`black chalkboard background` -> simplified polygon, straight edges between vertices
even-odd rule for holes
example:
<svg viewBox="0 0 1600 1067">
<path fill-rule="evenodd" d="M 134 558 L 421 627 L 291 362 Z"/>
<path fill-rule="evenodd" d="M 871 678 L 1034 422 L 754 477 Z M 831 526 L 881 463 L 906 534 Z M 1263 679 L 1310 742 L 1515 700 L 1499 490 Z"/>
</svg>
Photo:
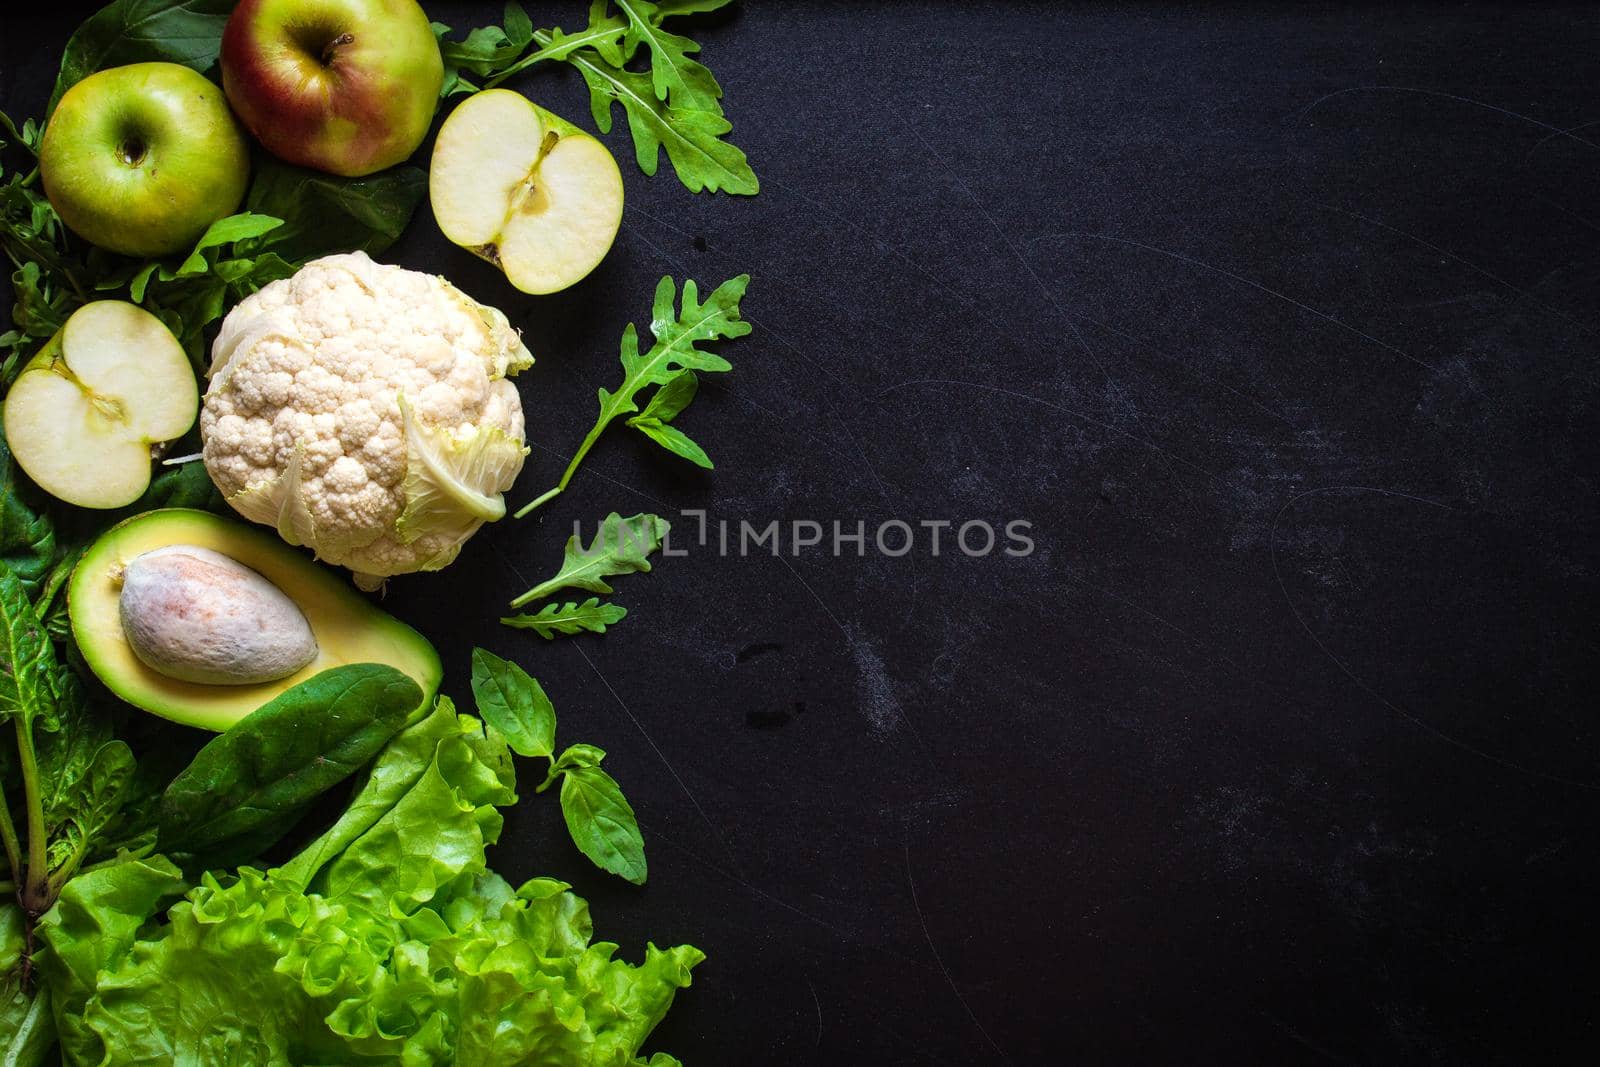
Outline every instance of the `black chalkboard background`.
<svg viewBox="0 0 1600 1067">
<path fill-rule="evenodd" d="M 595 275 L 562 296 L 531 299 L 440 237 L 425 207 L 394 256 L 506 309 L 540 359 L 522 381 L 534 451 L 515 500 L 547 486 L 593 418 L 595 389 L 617 378 L 617 339 L 665 272 L 713 283 L 747 270 L 753 335 L 724 349 L 737 366 L 684 416 L 719 468 L 702 475 L 621 429 L 604 439 L 568 493 L 531 520 L 487 529 L 448 572 L 393 582 L 386 605 L 437 641 L 459 694 L 472 644 L 519 658 L 556 698 L 564 736 L 602 744 L 646 825 L 652 877 L 642 891 L 596 873 L 566 843 L 554 798 L 526 796 L 494 860 L 512 879 L 546 872 L 571 880 L 593 904 L 601 933 L 636 958 L 645 942 L 694 941 L 710 954 L 653 1042 L 693 1065 L 1110 1062 L 1578 1062 L 1594 1041 L 1598 758 L 1596 344 L 1600 337 L 1600 14 L 1590 5 L 1236 5 L 745 3 L 692 25 L 764 187 L 755 200 L 689 194 L 670 173 L 640 174 L 621 126 L 607 140 L 623 164 L 629 207 L 618 244 Z M 691 553 L 617 585 L 631 616 L 609 635 L 549 644 L 495 625 L 502 599 L 554 568 L 574 519 L 685 507 L 737 523 L 1030 520 L 1037 549 L 1024 559 L 918 547 L 905 557 Z M 62 42 L 90 5 L 54 2 L 4 14 L 3 107 L 19 117 L 42 108 Z M 581 80 L 560 68 L 515 83 L 559 113 L 589 124 Z M 429 3 L 430 14 L 461 29 L 498 18 L 498 4 Z M 582 24 L 583 3 L 534 6 L 535 23 Z"/>
</svg>

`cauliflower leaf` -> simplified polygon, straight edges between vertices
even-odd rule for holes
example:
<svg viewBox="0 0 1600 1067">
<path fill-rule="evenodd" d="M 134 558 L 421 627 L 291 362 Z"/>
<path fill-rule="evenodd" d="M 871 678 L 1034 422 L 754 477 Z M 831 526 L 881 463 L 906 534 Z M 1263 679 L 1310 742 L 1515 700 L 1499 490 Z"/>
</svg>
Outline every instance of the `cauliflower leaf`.
<svg viewBox="0 0 1600 1067">
<path fill-rule="evenodd" d="M 403 393 L 398 399 L 408 460 L 403 486 L 406 504 L 394 527 L 401 542 L 409 544 L 426 535 L 446 536 L 458 544 L 471 535 L 483 522 L 499 520 L 507 511 L 502 491 L 513 483 L 529 450 L 519 440 L 492 426 L 433 427 L 419 419 Z"/>
<path fill-rule="evenodd" d="M 273 526 L 286 543 L 298 546 L 316 546 L 318 542 L 317 532 L 303 490 L 304 446 L 297 443 L 290 461 L 277 477 L 251 486 L 229 497 L 228 502 L 244 517 L 258 523 Z"/>
</svg>

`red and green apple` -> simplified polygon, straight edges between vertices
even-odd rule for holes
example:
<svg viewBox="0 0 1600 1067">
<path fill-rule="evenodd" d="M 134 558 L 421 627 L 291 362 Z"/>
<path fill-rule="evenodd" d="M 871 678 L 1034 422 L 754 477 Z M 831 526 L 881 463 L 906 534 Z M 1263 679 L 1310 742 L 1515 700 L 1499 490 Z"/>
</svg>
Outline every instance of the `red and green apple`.
<svg viewBox="0 0 1600 1067">
<path fill-rule="evenodd" d="M 429 130 L 443 78 L 443 63 L 432 27 L 416 0 L 241 0 L 225 25 L 221 46 L 223 86 L 236 114 L 268 151 L 289 162 L 345 176 L 367 175 L 401 162 L 415 151 Z"/>
</svg>

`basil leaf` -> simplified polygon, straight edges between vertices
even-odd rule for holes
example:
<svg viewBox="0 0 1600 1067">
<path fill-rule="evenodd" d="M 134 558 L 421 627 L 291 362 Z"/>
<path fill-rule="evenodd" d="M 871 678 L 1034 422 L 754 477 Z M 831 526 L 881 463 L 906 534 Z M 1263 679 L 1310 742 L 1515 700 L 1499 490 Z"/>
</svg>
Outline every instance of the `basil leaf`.
<svg viewBox="0 0 1600 1067">
<path fill-rule="evenodd" d="M 599 747 L 583 743 L 577 743 L 567 747 L 555 761 L 552 766 L 552 773 L 558 773 L 571 769 L 582 767 L 598 767 L 605 757 L 607 753 Z"/>
<path fill-rule="evenodd" d="M 178 63 L 204 73 L 217 62 L 222 32 L 236 0 L 116 0 L 85 20 L 71 36 L 64 51 L 61 67 L 46 113 L 52 112 L 62 95 L 77 82 L 102 69 L 136 62 L 163 61 Z"/>
<path fill-rule="evenodd" d="M 514 752 L 526 757 L 550 756 L 553 752 L 556 720 L 554 707 L 540 685 L 519 666 L 481 648 L 475 648 L 472 655 L 472 687 L 479 715 L 503 736 Z"/>
<path fill-rule="evenodd" d="M 178 269 L 166 277 L 179 278 L 205 273 L 211 268 L 204 254 L 206 250 L 260 236 L 282 226 L 283 220 L 272 216 L 247 212 L 226 217 L 211 224 L 198 240 L 192 252 Z"/>
<path fill-rule="evenodd" d="M 243 854 L 242 859 L 271 843 L 317 797 L 367 762 L 397 733 L 424 698 L 416 683 L 394 668 L 377 664 L 356 664 L 329 669 L 279 695 L 206 745 L 164 792 L 158 810 L 158 848 L 163 851 L 195 852 L 204 848 L 208 865 L 229 862 L 218 856 Z"/>
<path fill-rule="evenodd" d="M 560 794 L 561 807 L 570 835 L 580 851 L 598 866 L 637 885 L 644 884 L 648 874 L 643 841 L 634 813 L 617 784 L 606 772 L 595 766 L 578 766 L 566 771 Z"/>
</svg>

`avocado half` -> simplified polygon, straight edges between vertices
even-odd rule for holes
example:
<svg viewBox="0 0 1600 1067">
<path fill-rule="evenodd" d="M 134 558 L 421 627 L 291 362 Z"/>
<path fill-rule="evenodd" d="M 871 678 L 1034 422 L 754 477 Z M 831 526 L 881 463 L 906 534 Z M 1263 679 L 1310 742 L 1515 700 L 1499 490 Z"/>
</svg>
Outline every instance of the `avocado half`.
<svg viewBox="0 0 1600 1067">
<path fill-rule="evenodd" d="M 392 666 L 415 680 L 430 703 L 443 677 L 438 653 L 418 632 L 372 605 L 334 574 L 263 531 L 204 511 L 189 509 L 160 509 L 135 516 L 108 530 L 91 545 L 75 568 L 69 584 L 69 614 L 74 636 L 86 662 L 108 688 L 131 704 L 175 722 L 221 732 L 285 690 L 329 668 L 347 664 L 375 662 Z M 295 602 L 309 623 L 319 648 L 316 658 L 294 675 L 276 681 L 250 685 L 209 685 L 179 681 L 158 673 L 139 660 L 125 639 L 119 611 L 120 577 L 125 564 L 147 551 L 179 544 L 199 546 L 224 554 L 265 577 Z"/>
</svg>

